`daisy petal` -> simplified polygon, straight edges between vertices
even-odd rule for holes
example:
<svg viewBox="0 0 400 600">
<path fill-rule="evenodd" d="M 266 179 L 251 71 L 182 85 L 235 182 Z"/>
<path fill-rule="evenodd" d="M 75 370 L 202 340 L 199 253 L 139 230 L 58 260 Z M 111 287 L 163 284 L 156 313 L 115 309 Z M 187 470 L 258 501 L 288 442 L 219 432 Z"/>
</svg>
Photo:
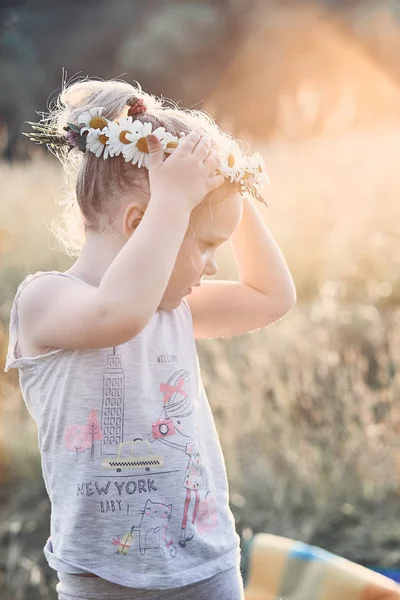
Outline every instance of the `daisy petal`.
<svg viewBox="0 0 400 600">
<path fill-rule="evenodd" d="M 83 124 L 81 123 L 87 124 L 90 120 L 92 116 L 89 111 L 86 111 L 80 115 L 78 119 L 78 124 Z"/>
</svg>

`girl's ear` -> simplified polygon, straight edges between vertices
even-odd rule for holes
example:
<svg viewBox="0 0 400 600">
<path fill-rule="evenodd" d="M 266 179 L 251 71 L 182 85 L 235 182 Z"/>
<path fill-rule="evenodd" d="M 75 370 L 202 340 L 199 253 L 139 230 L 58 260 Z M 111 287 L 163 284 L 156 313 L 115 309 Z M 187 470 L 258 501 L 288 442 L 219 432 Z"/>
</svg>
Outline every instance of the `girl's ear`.
<svg viewBox="0 0 400 600">
<path fill-rule="evenodd" d="M 129 239 L 136 229 L 140 222 L 144 214 L 143 207 L 139 203 L 133 202 L 126 207 L 123 217 L 122 226 L 123 232 L 126 238 Z"/>
</svg>

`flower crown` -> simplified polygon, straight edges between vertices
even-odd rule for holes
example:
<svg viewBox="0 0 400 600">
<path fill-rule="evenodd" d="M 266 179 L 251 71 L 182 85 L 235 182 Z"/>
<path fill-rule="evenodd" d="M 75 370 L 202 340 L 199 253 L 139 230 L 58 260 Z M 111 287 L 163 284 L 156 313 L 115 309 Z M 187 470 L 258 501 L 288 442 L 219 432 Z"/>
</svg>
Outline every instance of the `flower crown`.
<svg viewBox="0 0 400 600">
<path fill-rule="evenodd" d="M 134 120 L 134 116 L 145 113 L 146 109 L 142 100 L 135 99 L 127 116 L 111 121 L 103 116 L 104 107 L 94 107 L 82 113 L 78 119 L 78 126 L 69 122 L 65 128 L 66 134 L 62 135 L 48 124 L 45 120 L 38 123 L 27 122 L 32 126 L 34 133 L 24 133 L 33 141 L 46 144 L 51 148 L 68 147 L 70 152 L 74 147 L 83 152 L 89 151 L 105 160 L 111 157 L 122 155 L 126 162 L 149 169 L 150 159 L 146 136 L 151 133 L 159 139 L 166 155 L 170 155 L 179 144 L 180 140 L 186 136 L 183 132 L 179 138 L 166 131 L 164 127 L 159 127 L 152 131 L 152 123 Z M 233 149 L 229 154 L 220 155 L 220 166 L 217 172 L 221 174 L 232 183 L 234 182 L 242 194 L 247 193 L 268 206 L 261 194 L 263 185 L 270 182 L 265 170 L 264 161 L 259 151 L 248 157 L 239 156 L 237 150 Z"/>
</svg>

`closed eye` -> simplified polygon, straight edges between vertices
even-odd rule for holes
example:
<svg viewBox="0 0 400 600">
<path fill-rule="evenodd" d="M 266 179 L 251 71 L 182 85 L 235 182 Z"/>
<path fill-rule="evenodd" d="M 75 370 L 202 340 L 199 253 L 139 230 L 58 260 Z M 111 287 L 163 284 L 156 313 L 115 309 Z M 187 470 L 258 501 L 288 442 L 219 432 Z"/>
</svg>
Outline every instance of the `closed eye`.
<svg viewBox="0 0 400 600">
<path fill-rule="evenodd" d="M 200 252 L 203 254 L 208 250 L 210 250 L 214 251 L 222 244 L 228 240 L 228 238 L 221 238 L 223 237 L 212 240 L 214 241 L 206 240 L 200 240 L 199 247 Z"/>
<path fill-rule="evenodd" d="M 218 246 L 222 244 L 228 240 L 230 238 L 222 237 L 217 237 L 219 238 L 215 238 L 214 241 L 211 242 L 211 241 L 208 242 L 209 244 L 214 246 Z"/>
<path fill-rule="evenodd" d="M 209 248 L 216 248 L 227 240 L 223 239 L 218 239 L 217 241 L 213 241 L 213 242 L 210 241 L 203 243 L 203 247 L 204 249 Z"/>
</svg>

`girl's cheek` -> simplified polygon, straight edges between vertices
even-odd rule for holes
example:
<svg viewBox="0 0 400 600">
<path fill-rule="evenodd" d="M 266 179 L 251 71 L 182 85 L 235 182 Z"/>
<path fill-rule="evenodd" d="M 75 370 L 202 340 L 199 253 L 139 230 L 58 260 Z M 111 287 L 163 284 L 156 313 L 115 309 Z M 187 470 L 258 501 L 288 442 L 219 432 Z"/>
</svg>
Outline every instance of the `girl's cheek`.
<svg viewBox="0 0 400 600">
<path fill-rule="evenodd" d="M 205 252 L 201 254 L 199 260 L 199 271 L 203 272 L 207 261 L 207 253 Z"/>
<path fill-rule="evenodd" d="M 193 260 L 193 264 L 194 268 L 197 273 L 202 273 L 204 269 L 205 261 L 205 260 L 204 256 L 200 255 Z"/>
</svg>

